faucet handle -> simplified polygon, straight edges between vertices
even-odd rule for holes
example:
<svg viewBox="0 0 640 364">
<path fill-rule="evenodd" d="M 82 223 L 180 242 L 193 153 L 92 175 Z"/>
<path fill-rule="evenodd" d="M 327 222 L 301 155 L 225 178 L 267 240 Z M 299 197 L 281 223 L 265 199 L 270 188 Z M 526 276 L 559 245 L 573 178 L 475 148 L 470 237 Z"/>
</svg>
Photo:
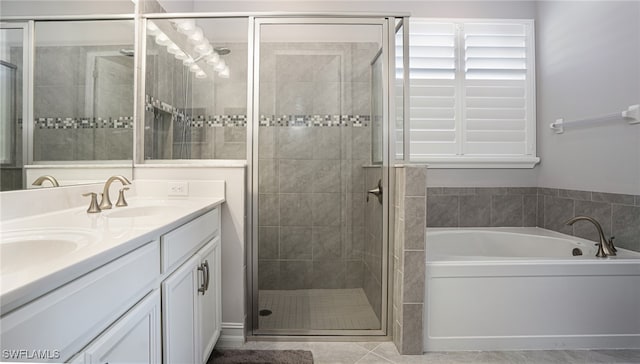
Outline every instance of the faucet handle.
<svg viewBox="0 0 640 364">
<path fill-rule="evenodd" d="M 608 241 L 609 248 L 613 253 L 617 252 L 617 250 L 614 245 L 614 242 L 615 236 L 612 236 Z"/>
<path fill-rule="evenodd" d="M 119 195 L 118 199 L 116 203 L 116 207 L 124 207 L 129 205 L 125 199 L 125 197 L 124 192 L 130 189 L 128 187 L 124 187 L 119 190 Z"/>
<path fill-rule="evenodd" d="M 97 202 L 97 194 L 94 192 L 91 192 L 81 195 L 85 197 L 90 196 L 91 198 L 90 205 L 88 209 L 87 208 L 87 213 L 97 213 L 101 212 L 101 210 Z"/>
</svg>

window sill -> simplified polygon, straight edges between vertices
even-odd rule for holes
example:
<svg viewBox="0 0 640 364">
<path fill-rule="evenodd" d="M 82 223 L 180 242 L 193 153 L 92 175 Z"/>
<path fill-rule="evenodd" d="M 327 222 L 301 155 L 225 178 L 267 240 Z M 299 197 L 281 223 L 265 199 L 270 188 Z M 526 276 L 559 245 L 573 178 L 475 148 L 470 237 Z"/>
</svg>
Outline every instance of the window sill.
<svg viewBox="0 0 640 364">
<path fill-rule="evenodd" d="M 540 158 L 528 156 L 524 157 L 495 157 L 491 156 L 481 157 L 464 156 L 456 157 L 435 157 L 431 156 L 429 157 L 417 157 L 411 159 L 411 163 L 424 163 L 428 165 L 428 168 L 435 169 L 530 169 L 540 162 Z"/>
</svg>

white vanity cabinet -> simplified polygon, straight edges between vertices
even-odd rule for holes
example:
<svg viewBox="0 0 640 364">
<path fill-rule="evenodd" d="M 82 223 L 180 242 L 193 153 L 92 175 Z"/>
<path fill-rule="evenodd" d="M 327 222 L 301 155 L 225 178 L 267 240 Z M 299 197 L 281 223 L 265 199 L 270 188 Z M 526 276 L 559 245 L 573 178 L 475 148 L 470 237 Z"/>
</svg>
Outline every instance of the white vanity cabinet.
<svg viewBox="0 0 640 364">
<path fill-rule="evenodd" d="M 3 354 L 2 361 L 17 361 L 36 362 L 51 361 L 55 362 L 66 361 L 112 325 L 118 318 L 127 316 L 131 309 L 156 286 L 159 273 L 159 243 L 155 241 L 143 246 L 3 316 L 0 322 L 0 344 Z"/>
<path fill-rule="evenodd" d="M 162 237 L 163 250 L 165 267 L 175 267 L 181 260 L 171 255 L 178 255 L 188 259 L 174 270 L 167 269 L 168 276 L 161 284 L 162 297 L 163 349 L 163 363 L 203 363 L 207 360 L 220 333 L 221 317 L 221 289 L 220 285 L 221 275 L 221 264 L 218 210 L 215 210 L 190 223 L 194 225 L 180 228 Z M 201 248 L 186 258 L 184 251 L 196 247 Z M 204 239 L 203 243 L 194 245 L 194 240 Z"/>
<path fill-rule="evenodd" d="M 205 363 L 220 335 L 221 319 L 221 266 L 220 207 L 216 207 L 172 230 L 159 228 L 152 240 L 97 268 L 5 314 L 0 317 L 0 361 L 51 362 L 70 362 L 75 364 L 120 363 Z"/>
<path fill-rule="evenodd" d="M 160 323 L 160 291 L 156 289 L 142 300 L 131 310 L 97 338 L 82 352 L 73 359 L 72 364 L 135 363 L 143 363 L 154 364 L 159 362 L 161 356 Z"/>
</svg>

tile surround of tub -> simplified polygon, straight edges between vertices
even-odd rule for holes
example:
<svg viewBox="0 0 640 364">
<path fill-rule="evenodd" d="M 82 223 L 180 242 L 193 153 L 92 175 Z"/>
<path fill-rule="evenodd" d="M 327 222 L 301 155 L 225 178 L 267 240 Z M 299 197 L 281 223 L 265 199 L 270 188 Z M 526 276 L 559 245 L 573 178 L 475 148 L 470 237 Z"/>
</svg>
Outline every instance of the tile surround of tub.
<svg viewBox="0 0 640 364">
<path fill-rule="evenodd" d="M 600 241 L 596 229 L 591 225 L 578 222 L 572 226 L 568 226 L 563 223 L 573 216 L 582 215 L 592 216 L 600 222 L 606 236 L 616 236 L 615 245 L 631 250 L 640 251 L 640 195 L 632 195 L 548 188 L 512 188 L 506 187 L 486 188 L 429 187 L 427 203 L 430 212 L 427 217 L 427 227 L 478 227 L 501 226 L 537 226 L 595 241 Z"/>
</svg>

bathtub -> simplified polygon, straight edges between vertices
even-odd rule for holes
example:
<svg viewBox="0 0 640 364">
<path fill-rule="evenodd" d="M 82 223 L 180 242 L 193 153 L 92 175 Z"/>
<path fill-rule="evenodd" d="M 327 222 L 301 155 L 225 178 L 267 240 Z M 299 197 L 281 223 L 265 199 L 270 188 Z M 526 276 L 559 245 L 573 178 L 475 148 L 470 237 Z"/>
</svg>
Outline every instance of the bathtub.
<svg viewBox="0 0 640 364">
<path fill-rule="evenodd" d="M 424 351 L 491 350 L 529 350 L 611 348 L 640 348 L 640 253 L 618 248 L 617 257 L 595 258 L 597 249 L 594 242 L 539 228 L 428 228 L 426 242 L 426 278 L 424 324 Z M 576 247 L 583 255 L 573 256 Z"/>
</svg>

